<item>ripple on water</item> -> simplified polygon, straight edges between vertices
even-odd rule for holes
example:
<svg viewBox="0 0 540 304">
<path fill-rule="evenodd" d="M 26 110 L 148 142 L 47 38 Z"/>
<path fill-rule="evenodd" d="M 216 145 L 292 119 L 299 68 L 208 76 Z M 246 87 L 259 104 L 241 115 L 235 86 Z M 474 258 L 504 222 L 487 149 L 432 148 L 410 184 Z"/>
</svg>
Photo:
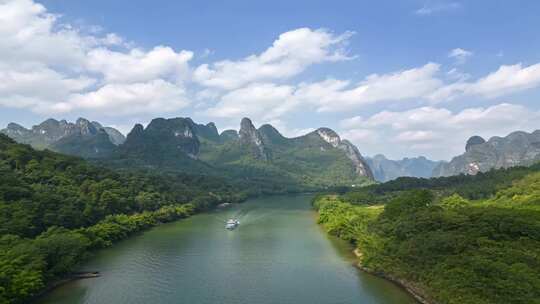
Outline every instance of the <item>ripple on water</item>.
<svg viewBox="0 0 540 304">
<path fill-rule="evenodd" d="M 202 303 L 268 304 L 281 303 L 310 304 L 325 303 L 409 304 L 415 302 L 410 296 L 392 284 L 359 272 L 353 267 L 349 248 L 342 242 L 330 238 L 316 225 L 314 215 L 310 208 L 309 196 L 282 196 L 256 199 L 223 211 L 198 215 L 185 220 L 160 226 L 99 253 L 82 268 L 90 270 L 98 270 L 103 274 L 100 278 L 72 283 L 56 290 L 39 304 L 155 303 Z M 228 231 L 223 228 L 223 218 L 239 217 L 242 225 L 234 231 Z"/>
</svg>

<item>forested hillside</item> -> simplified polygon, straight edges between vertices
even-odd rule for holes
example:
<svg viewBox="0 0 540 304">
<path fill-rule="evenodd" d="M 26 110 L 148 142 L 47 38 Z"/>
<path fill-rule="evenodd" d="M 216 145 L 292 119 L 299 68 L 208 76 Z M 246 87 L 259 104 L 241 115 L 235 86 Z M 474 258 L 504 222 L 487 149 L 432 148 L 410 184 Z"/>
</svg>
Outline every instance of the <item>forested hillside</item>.
<svg viewBox="0 0 540 304">
<path fill-rule="evenodd" d="M 540 303 L 540 174 L 538 166 L 530 168 L 518 168 L 510 170 L 499 170 L 475 176 L 425 180 L 421 179 L 404 179 L 409 183 L 394 182 L 373 187 L 369 190 L 339 195 L 319 196 L 313 203 L 319 212 L 319 221 L 329 232 L 353 243 L 360 257 L 359 267 L 401 283 L 422 296 L 430 303 L 475 304 L 502 303 Z M 477 198 L 473 189 L 482 189 L 480 199 L 472 200 L 466 197 Z M 385 205 L 373 204 L 386 201 Z M 415 190 L 402 191 L 407 187 Z"/>
<path fill-rule="evenodd" d="M 191 176 L 177 174 L 159 175 L 155 173 L 116 172 L 89 164 L 81 159 L 46 151 L 37 151 L 26 145 L 18 144 L 0 133 L 0 303 L 23 303 L 41 290 L 49 283 L 67 273 L 93 249 L 108 246 L 132 233 L 163 222 L 187 216 L 221 202 L 238 202 L 247 196 L 223 180 L 215 178 Z"/>
<path fill-rule="evenodd" d="M 354 204 L 363 204 L 374 205 L 388 202 L 395 197 L 404 191 L 415 189 L 427 189 L 431 190 L 439 197 L 449 196 L 456 193 L 465 198 L 474 200 L 488 198 L 495 194 L 497 191 L 511 186 L 514 181 L 532 173 L 540 171 L 540 164 L 536 164 L 529 167 L 515 167 L 504 169 L 491 170 L 486 172 L 480 172 L 475 175 L 467 175 L 463 174 L 449 177 L 429 178 L 401 177 L 395 180 L 380 184 L 376 184 L 361 188 L 357 188 L 347 192 L 340 197 L 343 201 Z"/>
</svg>

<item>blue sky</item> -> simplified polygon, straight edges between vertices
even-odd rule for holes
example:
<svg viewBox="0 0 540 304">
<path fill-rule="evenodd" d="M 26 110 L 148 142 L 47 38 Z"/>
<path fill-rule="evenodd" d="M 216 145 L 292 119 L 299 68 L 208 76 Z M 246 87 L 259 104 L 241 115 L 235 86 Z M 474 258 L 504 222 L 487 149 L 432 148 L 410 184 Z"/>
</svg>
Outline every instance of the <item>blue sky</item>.
<svg viewBox="0 0 540 304">
<path fill-rule="evenodd" d="M 540 2 L 534 1 L 455 1 L 259 1 L 62 1 L 0 0 L 0 82 L 0 127 L 14 120 L 28 127 L 50 117 L 73 120 L 81 116 L 115 126 L 126 132 L 137 122 L 146 123 L 154 117 L 189 116 L 202 123 L 213 121 L 221 128 L 237 128 L 242 117 L 247 115 L 257 124 L 272 123 L 287 136 L 295 136 L 321 126 L 331 127 L 355 143 L 364 155 L 382 153 L 393 158 L 422 155 L 437 159 L 447 159 L 462 152 L 467 137 L 477 134 L 487 137 L 506 134 L 517 129 L 529 131 L 540 128 L 540 38 L 538 34 Z"/>
</svg>

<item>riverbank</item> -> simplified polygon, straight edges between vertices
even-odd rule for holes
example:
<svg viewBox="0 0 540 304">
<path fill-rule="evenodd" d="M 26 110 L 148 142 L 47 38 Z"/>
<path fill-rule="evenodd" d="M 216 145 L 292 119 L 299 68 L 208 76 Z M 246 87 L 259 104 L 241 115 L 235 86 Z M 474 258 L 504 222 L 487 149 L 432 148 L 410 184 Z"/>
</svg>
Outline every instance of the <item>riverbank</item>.
<svg viewBox="0 0 540 304">
<path fill-rule="evenodd" d="M 359 248 L 356 252 L 361 260 L 360 266 L 364 270 L 399 284 L 426 303 L 469 304 L 487 303 L 500 304 L 513 303 L 525 304 L 534 303 L 539 297 L 540 288 L 539 255 L 540 251 L 538 229 L 540 222 L 540 213 L 537 206 L 537 197 L 530 194 L 540 179 L 540 175 L 536 174 L 510 188 L 499 191 L 493 199 L 481 201 L 469 201 L 457 195 L 439 198 L 427 190 L 414 190 L 402 193 L 383 206 L 354 205 L 343 201 L 340 196 L 320 196 L 314 204 L 319 213 L 319 221 L 328 233 L 347 241 Z"/>
<path fill-rule="evenodd" d="M 350 205 L 341 203 L 336 195 L 328 195 L 330 196 L 320 197 L 313 201 L 313 206 L 319 214 L 318 223 L 325 227 L 327 233 L 335 235 L 340 238 L 355 244 L 359 243 L 357 237 L 353 231 L 362 232 L 366 233 L 368 224 L 376 219 L 382 211 L 382 206 L 373 206 L 356 208 Z M 360 248 L 356 247 L 352 252 L 356 258 L 354 266 L 362 271 L 389 281 L 395 284 L 409 293 L 414 299 L 423 304 L 439 304 L 430 298 L 424 290 L 415 284 L 381 271 L 376 271 L 362 264 L 364 254 Z M 354 221 L 354 225 L 353 223 L 347 221 Z M 348 219 L 345 221 L 341 220 Z"/>
<path fill-rule="evenodd" d="M 34 296 L 30 302 L 36 301 L 48 293 L 61 286 L 74 281 L 84 279 L 88 279 L 100 277 L 100 273 L 96 271 L 92 272 L 78 272 L 72 273 L 61 278 L 51 282 L 38 294 Z"/>
<path fill-rule="evenodd" d="M 392 282 L 405 290 L 416 299 L 419 303 L 424 304 L 439 304 L 433 300 L 428 298 L 424 290 L 410 282 L 395 277 L 382 272 L 375 271 L 369 268 L 362 265 L 362 257 L 363 255 L 359 247 L 352 251 L 358 260 L 355 266 L 362 271 L 382 278 Z"/>
<path fill-rule="evenodd" d="M 77 241 L 76 246 L 65 248 L 71 252 L 63 252 L 62 257 L 69 256 L 71 260 L 69 264 L 65 267 L 63 271 L 58 271 L 55 275 L 56 279 L 42 280 L 45 284 L 42 284 L 38 291 L 26 297 L 32 302 L 35 302 L 57 288 L 75 280 L 95 278 L 100 276 L 100 272 L 72 272 L 75 267 L 86 260 L 89 256 L 88 253 L 92 253 L 102 249 L 110 247 L 114 244 L 131 236 L 136 233 L 144 231 L 161 224 L 178 220 L 192 216 L 197 212 L 194 204 L 186 204 L 182 205 L 172 205 L 166 206 L 154 211 L 147 211 L 130 215 L 122 214 L 109 216 L 94 225 L 88 227 L 72 230 L 61 228 L 56 229 L 52 235 L 55 237 L 61 236 L 60 239 L 67 240 L 73 244 Z M 29 242 L 38 242 L 44 240 L 32 240 Z M 35 246 L 39 246 L 39 242 Z"/>
</svg>

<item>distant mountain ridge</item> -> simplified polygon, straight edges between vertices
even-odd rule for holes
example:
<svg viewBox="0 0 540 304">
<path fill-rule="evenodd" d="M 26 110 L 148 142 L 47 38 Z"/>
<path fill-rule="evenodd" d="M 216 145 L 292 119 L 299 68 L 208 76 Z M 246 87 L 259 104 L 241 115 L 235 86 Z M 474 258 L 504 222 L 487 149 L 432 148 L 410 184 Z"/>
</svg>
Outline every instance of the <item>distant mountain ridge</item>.
<svg viewBox="0 0 540 304">
<path fill-rule="evenodd" d="M 189 118 L 176 118 L 168 119 L 158 118 L 151 121 L 145 129 L 140 125 L 136 126 L 128 135 L 125 143 L 118 148 L 122 159 L 130 159 L 143 164 L 157 167 L 178 168 L 201 172 L 224 172 L 238 178 L 250 177 L 268 179 L 285 183 L 319 186 L 339 184 L 343 185 L 360 184 L 373 179 L 373 175 L 357 148 L 349 142 L 341 139 L 334 131 L 324 128 L 296 138 L 285 138 L 280 132 L 270 125 L 264 125 L 257 129 L 249 118 L 242 119 L 239 130 L 226 130 L 219 134 L 215 124 L 198 124 Z"/>
<path fill-rule="evenodd" d="M 43 149 L 47 148 L 62 153 L 81 156 L 87 158 L 99 158 L 112 154 L 116 147 L 125 141 L 124 135 L 117 130 L 111 127 L 103 127 L 99 122 L 91 122 L 85 118 L 80 118 L 74 123 L 63 120 L 48 119 L 38 125 L 33 126 L 31 129 L 27 129 L 22 126 L 15 123 L 11 123 L 4 129 L 0 131 L 20 143 L 29 144 L 38 149 Z"/>
<path fill-rule="evenodd" d="M 359 185 L 373 181 L 373 174 L 356 146 L 346 140 L 340 138 L 336 132 L 327 128 L 320 128 L 303 136 L 292 138 L 285 137 L 271 125 L 266 124 L 256 128 L 249 118 L 241 119 L 239 130 L 226 130 L 220 133 L 214 123 L 198 124 L 190 118 L 177 117 L 168 119 L 162 118 L 153 119 L 145 128 L 140 124 L 135 125 L 125 138 L 116 130 L 81 118 L 75 123 L 50 119 L 30 129 L 12 123 L 2 132 L 19 142 L 28 144 L 41 148 L 47 148 L 63 153 L 96 159 L 106 165 L 125 168 L 133 167 L 191 174 L 216 175 L 234 178 L 238 180 L 247 179 L 251 183 L 267 184 L 268 188 L 278 184 L 283 188 L 296 187 L 319 188 L 323 187 Z"/>
<path fill-rule="evenodd" d="M 430 178 L 434 169 L 442 163 L 442 161 L 432 161 L 423 156 L 411 158 L 404 158 L 400 160 L 392 160 L 388 159 L 383 155 L 379 154 L 372 157 L 367 157 L 365 158 L 374 175 L 375 180 L 382 182 L 390 181 L 399 177 L 415 177 Z"/>
<path fill-rule="evenodd" d="M 465 153 L 455 157 L 448 163 L 441 164 L 434 169 L 433 176 L 437 177 L 442 176 L 448 176 L 462 174 L 468 174 L 473 175 L 479 172 L 485 172 L 492 169 L 503 168 L 507 168 L 517 166 L 528 166 L 540 161 L 540 129 L 530 133 L 519 131 L 514 132 L 504 137 L 495 136 L 486 141 L 481 136 L 474 136 L 469 139 L 466 144 Z"/>
</svg>

